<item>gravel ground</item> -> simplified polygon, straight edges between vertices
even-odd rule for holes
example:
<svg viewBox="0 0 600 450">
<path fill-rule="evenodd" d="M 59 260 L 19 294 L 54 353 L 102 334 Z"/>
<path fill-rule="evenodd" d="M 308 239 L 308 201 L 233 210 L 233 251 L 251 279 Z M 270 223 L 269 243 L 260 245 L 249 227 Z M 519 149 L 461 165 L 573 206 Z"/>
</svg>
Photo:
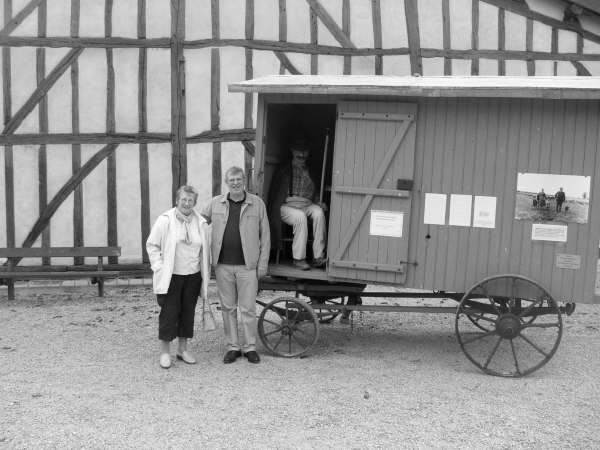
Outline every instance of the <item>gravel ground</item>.
<svg viewBox="0 0 600 450">
<path fill-rule="evenodd" d="M 243 359 L 226 366 L 222 364 L 222 325 L 215 332 L 197 332 L 191 347 L 199 362 L 194 367 L 176 361 L 169 371 L 158 367 L 157 306 L 148 286 L 124 288 L 108 287 L 105 298 L 96 298 L 94 288 L 17 289 L 17 301 L 7 302 L 4 290 L 0 294 L 0 448 L 408 448 L 598 448 L 600 440 L 600 395 L 596 386 L 600 367 L 600 306 L 578 305 L 573 316 L 566 318 L 563 339 L 556 355 L 547 365 L 524 379 L 503 379 L 483 374 L 463 356 L 454 336 L 454 316 L 445 314 L 355 313 L 352 327 L 335 322 L 321 327 L 321 338 L 307 357 L 295 359 L 276 358 L 262 353 L 262 364 L 252 365 Z"/>
</svg>

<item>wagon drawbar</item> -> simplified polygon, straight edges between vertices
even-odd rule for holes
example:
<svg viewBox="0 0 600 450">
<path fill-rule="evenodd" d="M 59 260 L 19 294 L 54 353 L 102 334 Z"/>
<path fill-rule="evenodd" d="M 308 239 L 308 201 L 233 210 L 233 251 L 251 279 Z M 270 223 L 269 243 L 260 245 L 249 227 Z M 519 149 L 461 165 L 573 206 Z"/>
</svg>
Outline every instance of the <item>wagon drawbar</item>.
<svg viewBox="0 0 600 450">
<path fill-rule="evenodd" d="M 393 77 L 371 76 L 272 76 L 231 84 L 230 92 L 258 92 L 256 151 L 251 189 L 268 201 L 270 191 L 277 187 L 276 168 L 288 158 L 290 141 L 298 130 L 308 137 L 328 208 L 327 267 L 298 273 L 284 258 L 272 258 L 269 278 L 261 283 L 262 288 L 302 293 L 311 299 L 309 303 L 292 296 L 266 303 L 259 319 L 259 333 L 267 349 L 284 357 L 303 354 L 318 337 L 320 321 L 332 320 L 340 312 L 363 310 L 446 312 L 455 313 L 455 329 L 459 345 L 469 360 L 486 373 L 503 376 L 523 376 L 547 364 L 557 350 L 563 332 L 562 313 L 572 313 L 575 301 L 590 303 L 600 302 L 600 186 L 595 177 L 599 173 L 600 79 L 593 77 Z M 457 301 L 457 308 L 422 308 L 400 305 L 361 305 L 360 299 L 367 296 L 408 297 L 445 297 Z M 366 284 L 428 290 L 427 294 L 363 292 Z M 535 206 L 531 200 L 542 192 L 552 199 L 560 189 L 567 199 L 546 209 Z M 275 247 L 285 249 L 285 241 L 274 240 Z"/>
</svg>

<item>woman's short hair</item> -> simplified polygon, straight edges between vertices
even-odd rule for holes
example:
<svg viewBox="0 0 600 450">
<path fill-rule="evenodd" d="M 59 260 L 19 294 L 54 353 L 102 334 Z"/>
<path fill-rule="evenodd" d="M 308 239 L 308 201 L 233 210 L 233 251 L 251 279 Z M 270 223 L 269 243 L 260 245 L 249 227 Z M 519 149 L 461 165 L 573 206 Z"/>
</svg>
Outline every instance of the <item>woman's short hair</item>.
<svg viewBox="0 0 600 450">
<path fill-rule="evenodd" d="M 196 189 L 192 186 L 188 185 L 184 185 L 184 186 L 179 187 L 177 191 L 176 192 L 176 202 L 177 202 L 182 194 L 183 193 L 192 194 L 194 197 L 194 205 L 196 204 L 198 196 L 198 193 Z"/>
<path fill-rule="evenodd" d="M 226 183 L 230 175 L 234 175 L 241 174 L 243 179 L 245 179 L 245 173 L 243 169 L 237 166 L 233 166 L 229 168 L 226 171 L 224 177 Z"/>
</svg>

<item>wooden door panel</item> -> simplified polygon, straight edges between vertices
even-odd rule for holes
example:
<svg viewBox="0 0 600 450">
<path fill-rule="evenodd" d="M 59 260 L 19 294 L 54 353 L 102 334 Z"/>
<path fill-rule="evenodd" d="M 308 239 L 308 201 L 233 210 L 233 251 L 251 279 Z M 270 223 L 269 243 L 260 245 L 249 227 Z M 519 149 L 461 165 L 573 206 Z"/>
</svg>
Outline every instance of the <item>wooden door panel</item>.
<svg viewBox="0 0 600 450">
<path fill-rule="evenodd" d="M 329 276 L 376 282 L 404 283 L 406 275 L 408 226 L 410 218 L 410 190 L 398 190 L 398 180 L 411 183 L 413 170 L 416 105 L 378 102 L 351 102 L 339 104 L 334 160 L 333 186 L 328 246 Z M 400 218 L 403 223 L 402 230 L 392 231 L 402 236 L 381 236 L 371 227 L 381 223 L 382 217 L 397 225 Z"/>
</svg>

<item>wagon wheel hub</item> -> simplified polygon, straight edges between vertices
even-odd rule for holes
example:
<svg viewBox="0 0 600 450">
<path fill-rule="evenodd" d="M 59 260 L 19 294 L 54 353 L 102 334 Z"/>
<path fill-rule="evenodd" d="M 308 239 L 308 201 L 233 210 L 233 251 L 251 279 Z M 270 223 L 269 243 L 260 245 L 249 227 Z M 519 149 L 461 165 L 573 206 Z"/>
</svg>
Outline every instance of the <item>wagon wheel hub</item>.
<svg viewBox="0 0 600 450">
<path fill-rule="evenodd" d="M 498 319 L 496 323 L 496 330 L 498 334 L 502 337 L 506 339 L 513 339 L 519 335 L 521 330 L 521 323 L 519 319 L 516 315 L 510 313 L 506 313 L 501 315 Z"/>
</svg>

